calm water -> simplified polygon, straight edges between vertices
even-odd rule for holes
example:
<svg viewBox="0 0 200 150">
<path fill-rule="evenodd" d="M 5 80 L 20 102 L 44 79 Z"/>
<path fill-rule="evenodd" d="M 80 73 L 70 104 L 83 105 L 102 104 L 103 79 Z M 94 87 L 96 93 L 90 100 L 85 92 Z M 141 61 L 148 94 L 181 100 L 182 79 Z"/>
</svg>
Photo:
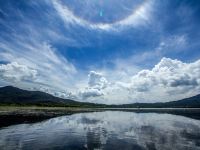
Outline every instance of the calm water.
<svg viewBox="0 0 200 150">
<path fill-rule="evenodd" d="M 58 117 L 41 122 L 32 124 L 23 124 L 15 125 L 0 129 L 0 150 L 34 150 L 47 149 L 70 150 L 94 150 L 92 149 L 121 150 L 169 150 L 200 150 L 200 121 L 180 116 L 167 114 L 145 113 L 139 113 L 115 111 L 108 111 L 104 112 L 82 113 L 69 116 Z"/>
</svg>

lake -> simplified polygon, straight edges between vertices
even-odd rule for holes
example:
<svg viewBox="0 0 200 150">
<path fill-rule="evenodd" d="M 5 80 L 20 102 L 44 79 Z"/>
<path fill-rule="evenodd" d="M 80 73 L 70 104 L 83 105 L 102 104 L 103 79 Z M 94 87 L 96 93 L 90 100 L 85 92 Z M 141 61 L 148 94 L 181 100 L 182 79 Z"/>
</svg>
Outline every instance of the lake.
<svg viewBox="0 0 200 150">
<path fill-rule="evenodd" d="M 178 115 L 154 113 L 141 113 L 118 111 L 106 111 L 100 112 L 81 113 L 65 116 L 58 117 L 35 123 L 26 123 L 0 128 L 0 150 L 44 150 L 48 149 L 57 150 L 109 150 L 186 150 L 200 150 L 200 121 L 198 120 Z"/>
</svg>

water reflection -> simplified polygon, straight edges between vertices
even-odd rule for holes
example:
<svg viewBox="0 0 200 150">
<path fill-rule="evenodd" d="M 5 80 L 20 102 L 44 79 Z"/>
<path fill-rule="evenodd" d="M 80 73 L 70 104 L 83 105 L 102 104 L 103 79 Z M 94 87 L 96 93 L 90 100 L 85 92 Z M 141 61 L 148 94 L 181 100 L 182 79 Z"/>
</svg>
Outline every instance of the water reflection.
<svg viewBox="0 0 200 150">
<path fill-rule="evenodd" d="M 167 114 L 145 113 L 107 111 L 107 112 L 84 113 L 50 119 L 39 123 L 31 124 L 22 124 L 0 129 L 0 149 L 10 150 L 21 149 L 25 150 L 46 149 L 71 150 L 83 150 L 104 149 L 109 150 L 113 149 L 137 150 L 164 150 L 179 149 L 183 150 L 185 149 L 189 150 L 200 149 L 200 121 L 179 116 Z"/>
</svg>

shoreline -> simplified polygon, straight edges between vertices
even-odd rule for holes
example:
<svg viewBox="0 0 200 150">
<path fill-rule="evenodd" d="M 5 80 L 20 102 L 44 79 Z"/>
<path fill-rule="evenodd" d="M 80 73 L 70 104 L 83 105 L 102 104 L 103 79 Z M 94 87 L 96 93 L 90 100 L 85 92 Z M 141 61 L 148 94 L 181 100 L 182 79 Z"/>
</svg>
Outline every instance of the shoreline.
<svg viewBox="0 0 200 150">
<path fill-rule="evenodd" d="M 17 124 L 26 123 L 33 123 L 56 117 L 63 116 L 71 115 L 79 113 L 99 112 L 106 111 L 120 111 L 138 113 L 154 113 L 167 114 L 178 115 L 191 118 L 194 119 L 200 120 L 200 108 L 96 108 L 66 107 L 48 107 L 28 106 L 0 106 L 0 123 L 1 121 L 0 128 L 4 127 Z"/>
<path fill-rule="evenodd" d="M 52 107 L 44 107 L 26 106 L 27 107 L 21 106 L 0 106 L 0 119 L 1 125 L 0 123 L 0 128 L 5 127 L 12 125 L 20 124 L 25 123 L 34 123 L 39 122 L 56 117 L 70 115 L 78 113 L 94 112 L 98 110 L 93 110 L 86 108 L 70 108 Z"/>
<path fill-rule="evenodd" d="M 121 111 L 140 112 L 145 112 L 143 113 L 152 112 L 164 113 L 177 112 L 185 112 L 200 113 L 200 108 L 95 108 L 71 107 L 50 107 L 32 106 L 0 106 L 0 116 L 3 115 L 15 115 L 13 114 L 20 115 L 25 115 L 23 116 L 30 115 L 38 115 L 36 116 L 42 115 L 51 117 L 61 115 L 65 115 L 77 113 L 90 112 L 109 111 Z"/>
</svg>

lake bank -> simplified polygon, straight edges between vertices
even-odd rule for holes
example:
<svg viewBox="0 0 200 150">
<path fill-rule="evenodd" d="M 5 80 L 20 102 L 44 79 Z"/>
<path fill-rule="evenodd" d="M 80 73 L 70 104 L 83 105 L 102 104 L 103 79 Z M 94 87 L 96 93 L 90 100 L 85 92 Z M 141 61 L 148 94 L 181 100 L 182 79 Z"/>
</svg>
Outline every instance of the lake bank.
<svg viewBox="0 0 200 150">
<path fill-rule="evenodd" d="M 145 113 L 163 113 L 177 115 L 188 117 L 194 119 L 200 120 L 200 108 L 88 108 L 68 107 L 47 107 L 29 106 L 23 107 L 25 106 L 1 106 L 0 109 L 0 120 L 1 124 L 0 127 L 8 126 L 10 125 L 22 123 L 32 123 L 42 121 L 46 119 L 48 119 L 60 116 L 70 115 L 78 113 L 96 112 L 105 111 L 122 111 L 126 112 Z"/>
<path fill-rule="evenodd" d="M 61 107 L 47 107 L 29 106 L 25 106 L 27 107 L 21 106 L 0 106 L 0 123 L 1 121 L 0 127 L 3 127 L 16 124 L 25 123 L 32 123 L 41 121 L 59 116 L 70 115 L 77 113 L 92 112 L 97 111 L 101 111 L 89 108 L 79 108 Z"/>
</svg>

